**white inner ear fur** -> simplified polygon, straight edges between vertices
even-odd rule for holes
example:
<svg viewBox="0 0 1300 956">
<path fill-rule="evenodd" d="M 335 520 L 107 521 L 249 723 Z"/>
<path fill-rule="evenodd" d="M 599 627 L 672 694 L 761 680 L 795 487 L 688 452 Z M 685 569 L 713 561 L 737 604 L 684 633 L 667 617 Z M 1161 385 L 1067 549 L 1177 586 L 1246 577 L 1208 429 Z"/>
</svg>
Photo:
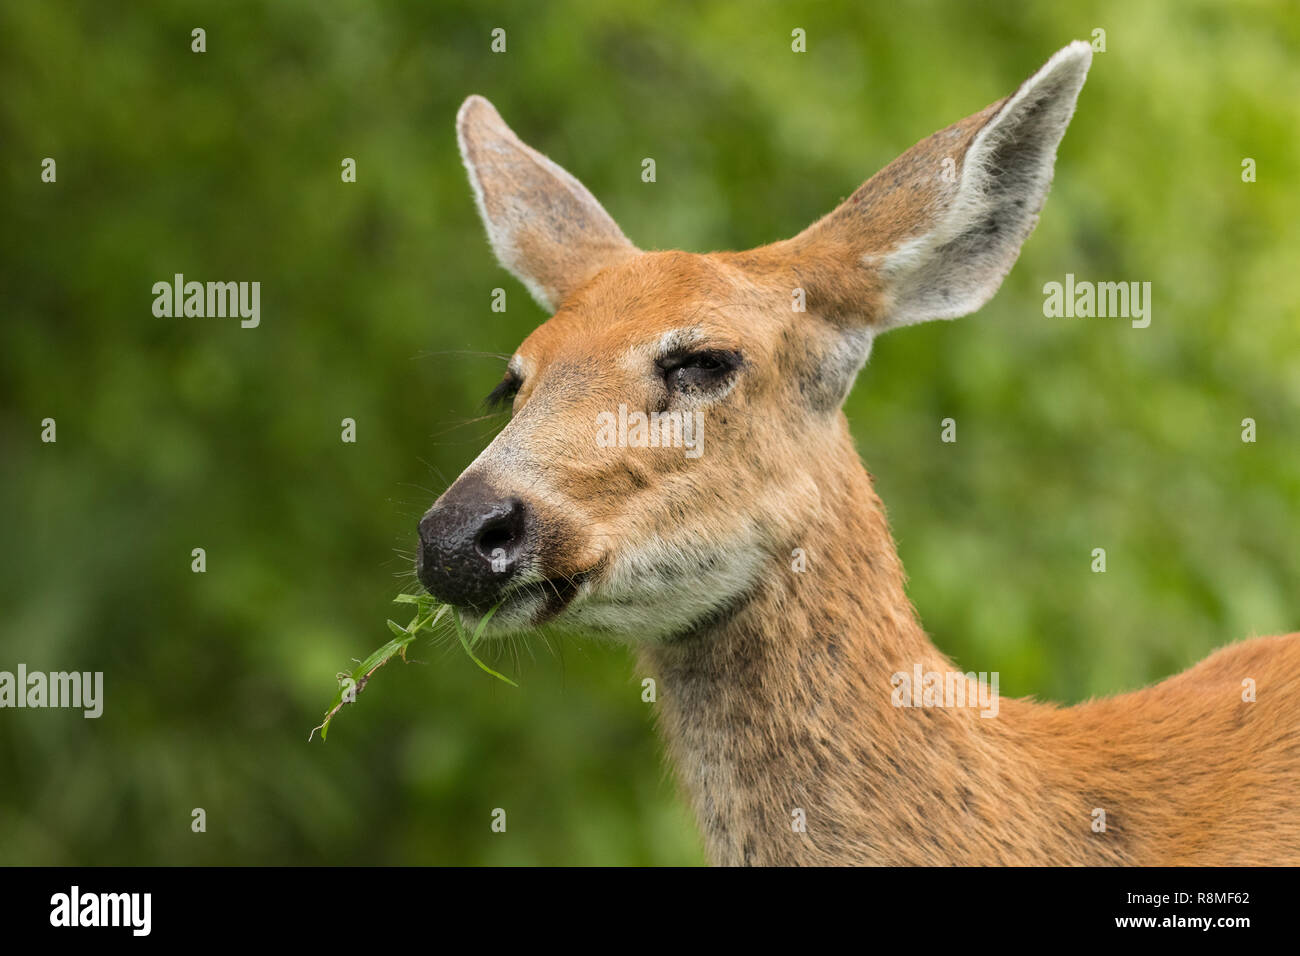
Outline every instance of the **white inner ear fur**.
<svg viewBox="0 0 1300 956">
<path fill-rule="evenodd" d="M 518 139 L 489 101 L 479 96 L 469 96 L 461 106 L 456 123 L 458 147 L 489 242 L 499 262 L 519 280 L 543 309 L 553 313 L 570 290 L 601 267 L 601 261 L 617 249 L 636 250 L 598 201 L 579 180 L 552 160 Z M 545 261 L 531 261 L 517 240 L 527 232 L 535 241 L 532 256 L 543 256 Z M 490 157 L 481 168 L 471 149 L 470 140 Z M 488 203 L 485 190 L 492 191 L 492 204 Z"/>
<path fill-rule="evenodd" d="M 1091 46 L 1078 40 L 1058 52 L 1018 90 L 976 136 L 966 154 L 952 200 L 932 230 L 904 243 L 884 256 L 871 259 L 889 283 L 891 302 L 887 310 L 886 329 L 927 320 L 957 318 L 977 310 L 990 299 L 1019 255 L 1020 248 L 1036 224 L 1052 180 L 1057 148 L 1072 116 L 1091 61 Z"/>
<path fill-rule="evenodd" d="M 558 308 L 558 304 L 543 286 L 533 279 L 515 242 L 513 232 L 488 214 L 483 195 L 483 188 L 475 166 L 468 158 L 462 136 L 458 136 L 463 163 L 466 169 L 477 209 L 486 230 L 491 248 L 499 263 L 525 286 L 531 297 L 547 312 L 553 312 Z M 519 218 L 519 213 L 513 209 L 507 221 Z"/>
</svg>

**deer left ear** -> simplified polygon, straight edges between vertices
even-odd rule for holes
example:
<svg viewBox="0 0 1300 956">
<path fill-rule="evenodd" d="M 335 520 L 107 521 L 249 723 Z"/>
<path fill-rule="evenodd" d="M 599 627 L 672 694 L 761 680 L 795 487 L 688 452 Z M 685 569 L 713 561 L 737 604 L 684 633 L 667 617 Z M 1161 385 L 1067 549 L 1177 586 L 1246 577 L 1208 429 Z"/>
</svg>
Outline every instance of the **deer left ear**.
<svg viewBox="0 0 1300 956">
<path fill-rule="evenodd" d="M 1061 50 L 1010 96 L 920 142 L 872 178 L 839 207 L 790 241 L 770 247 L 808 281 L 809 305 L 835 321 L 877 332 L 926 320 L 959 317 L 977 310 L 994 295 L 1037 221 L 1051 183 L 1057 147 L 1073 114 L 1091 59 L 1091 46 L 1078 40 Z"/>
<path fill-rule="evenodd" d="M 597 200 L 574 176 L 523 142 L 509 128 L 489 101 L 480 96 L 469 96 L 457 115 L 457 134 L 461 153 L 489 239 L 499 261 L 521 281 L 544 309 L 554 312 L 568 295 L 605 267 L 638 253 Z"/>
</svg>

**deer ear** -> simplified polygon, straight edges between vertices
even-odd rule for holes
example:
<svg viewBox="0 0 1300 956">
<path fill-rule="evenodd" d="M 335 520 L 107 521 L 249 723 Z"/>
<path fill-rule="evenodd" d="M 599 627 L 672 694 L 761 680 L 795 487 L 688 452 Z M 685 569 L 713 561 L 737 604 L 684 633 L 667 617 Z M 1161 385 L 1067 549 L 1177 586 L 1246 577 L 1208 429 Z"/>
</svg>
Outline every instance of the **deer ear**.
<svg viewBox="0 0 1300 956">
<path fill-rule="evenodd" d="M 461 155 L 492 247 L 499 261 L 527 287 L 534 299 L 548 311 L 555 311 L 569 294 L 607 266 L 638 253 L 590 192 L 572 175 L 518 139 L 486 98 L 471 95 L 462 105 L 457 116 L 457 132 Z"/>
<path fill-rule="evenodd" d="M 1091 60 L 1091 46 L 1078 40 L 1057 53 L 1012 95 L 918 143 L 871 179 L 838 208 L 781 247 L 785 260 L 818 287 L 807 290 L 811 310 L 816 299 L 827 316 L 877 332 L 926 320 L 959 317 L 977 310 L 994 295 L 1035 225 L 1051 184 L 1056 151 L 1071 118 Z"/>
</svg>

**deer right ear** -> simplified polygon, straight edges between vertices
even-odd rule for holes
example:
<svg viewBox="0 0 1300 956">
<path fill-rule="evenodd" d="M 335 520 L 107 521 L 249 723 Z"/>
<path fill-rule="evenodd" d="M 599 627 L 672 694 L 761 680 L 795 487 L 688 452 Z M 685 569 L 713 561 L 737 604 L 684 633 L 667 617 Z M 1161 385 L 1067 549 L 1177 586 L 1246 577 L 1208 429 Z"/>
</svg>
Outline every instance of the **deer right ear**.
<svg viewBox="0 0 1300 956">
<path fill-rule="evenodd" d="M 553 313 L 570 293 L 607 266 L 634 256 L 638 252 L 592 195 L 575 177 L 518 139 L 486 98 L 471 95 L 458 110 L 457 131 L 460 150 L 492 248 L 501 264 L 519 279 L 543 308 Z"/>
<path fill-rule="evenodd" d="M 981 307 L 995 293 L 1037 221 L 1051 182 L 1057 147 L 1073 114 L 1091 59 L 1091 46 L 1079 40 L 1062 49 L 1010 96 L 918 143 L 862 186 L 839 207 L 791 240 L 767 248 L 794 271 L 806 291 L 809 307 L 842 324 L 878 332 L 924 320 L 961 317 Z"/>
</svg>

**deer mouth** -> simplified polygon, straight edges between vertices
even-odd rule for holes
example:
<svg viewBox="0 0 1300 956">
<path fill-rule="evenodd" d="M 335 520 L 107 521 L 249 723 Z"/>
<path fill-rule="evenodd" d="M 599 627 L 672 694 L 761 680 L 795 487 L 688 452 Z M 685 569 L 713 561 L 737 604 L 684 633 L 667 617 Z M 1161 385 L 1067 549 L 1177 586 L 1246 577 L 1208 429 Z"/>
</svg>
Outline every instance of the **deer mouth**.
<svg viewBox="0 0 1300 956">
<path fill-rule="evenodd" d="M 554 575 L 538 580 L 523 582 L 511 588 L 503 596 L 492 621 L 507 626 L 512 624 L 522 627 L 537 627 L 555 618 L 570 605 L 582 587 L 590 578 L 593 572 L 589 570 L 569 575 Z"/>
<path fill-rule="evenodd" d="M 538 586 L 545 598 L 545 603 L 539 623 L 555 617 L 569 605 L 591 573 L 583 571 L 573 575 L 554 576 L 543 580 Z"/>
</svg>

